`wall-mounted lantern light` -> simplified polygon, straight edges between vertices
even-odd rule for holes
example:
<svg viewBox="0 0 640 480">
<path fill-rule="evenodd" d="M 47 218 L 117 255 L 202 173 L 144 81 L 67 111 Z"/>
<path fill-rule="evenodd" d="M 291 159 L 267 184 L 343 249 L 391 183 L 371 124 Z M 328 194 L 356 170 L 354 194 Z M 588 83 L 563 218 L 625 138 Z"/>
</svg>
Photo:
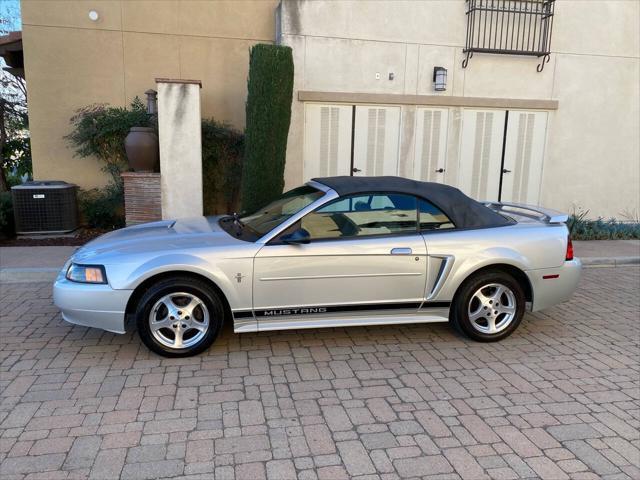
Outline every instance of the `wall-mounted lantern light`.
<svg viewBox="0 0 640 480">
<path fill-rule="evenodd" d="M 447 75 L 447 71 L 444 67 L 436 66 L 433 72 L 433 79 L 434 87 L 435 91 L 446 91 Z"/>
</svg>

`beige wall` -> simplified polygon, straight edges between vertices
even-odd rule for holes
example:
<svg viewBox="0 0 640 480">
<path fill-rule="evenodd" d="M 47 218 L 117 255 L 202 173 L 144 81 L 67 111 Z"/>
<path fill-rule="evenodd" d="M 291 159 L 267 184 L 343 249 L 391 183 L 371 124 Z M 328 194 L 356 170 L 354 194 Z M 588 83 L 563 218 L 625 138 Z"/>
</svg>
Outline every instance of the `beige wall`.
<svg viewBox="0 0 640 480">
<path fill-rule="evenodd" d="M 448 96 L 559 100 L 558 110 L 551 111 L 543 171 L 541 204 L 563 210 L 579 207 L 590 211 L 590 216 L 621 217 L 624 212 L 640 212 L 640 99 L 639 95 L 640 75 L 640 2 L 621 0 L 583 1 L 557 0 L 554 22 L 551 60 L 540 74 L 536 70 L 538 58 L 475 54 L 465 70 L 461 66 L 466 29 L 465 0 L 435 0 L 426 2 L 401 1 L 283 2 L 279 41 L 293 48 L 296 72 L 286 170 L 286 186 L 298 184 L 303 178 L 302 165 L 304 106 L 297 98 L 297 91 L 313 91 L 435 95 L 432 85 L 433 66 L 439 65 L 448 69 L 448 89 L 438 95 Z M 412 155 L 412 148 L 404 148 L 401 140 L 400 155 Z M 411 115 L 412 107 L 404 106 L 403 114 Z M 388 80 L 389 71 L 396 75 L 393 81 Z M 405 131 L 413 122 L 403 122 Z M 408 129 L 400 135 L 410 136 Z"/>
<path fill-rule="evenodd" d="M 29 92 L 30 119 L 35 179 L 64 179 L 86 188 L 102 185 L 107 178 L 99 172 L 100 165 L 95 159 L 75 158 L 63 137 L 69 133 L 69 119 L 76 109 L 94 103 L 127 104 L 137 95 L 144 99 L 144 91 L 155 86 L 155 77 L 202 80 L 202 114 L 243 129 L 249 49 L 255 43 L 273 43 L 275 36 L 275 0 L 238 1 L 234 0 L 210 2 L 179 0 L 140 1 L 94 0 L 88 1 L 22 0 L 23 36 L 26 75 Z M 99 12 L 99 20 L 93 23 L 88 16 L 90 9 Z"/>
<path fill-rule="evenodd" d="M 286 170 L 287 187 L 302 182 L 303 103 L 297 100 L 297 91 L 315 91 L 434 95 L 431 76 L 435 64 L 448 68 L 448 88 L 441 96 L 559 100 L 559 109 L 550 112 L 543 175 L 541 202 L 546 206 L 568 210 L 577 207 L 589 210 L 591 216 L 615 216 L 640 210 L 640 91 L 640 2 L 623 0 L 557 0 L 550 62 L 541 73 L 536 72 L 537 58 L 475 54 L 466 70 L 461 67 L 466 21 L 464 0 L 398 1 L 290 1 L 283 2 L 280 26 L 281 42 L 294 48 L 295 86 Z M 75 158 L 63 137 L 69 133 L 69 119 L 77 108 L 94 103 L 124 104 L 154 85 L 156 76 L 202 80 L 202 114 L 243 128 L 249 48 L 257 42 L 272 42 L 275 37 L 275 11 L 278 1 L 97 0 L 85 1 L 22 0 L 23 31 L 35 175 L 39 179 L 63 179 L 87 188 L 105 183 L 96 160 Z M 407 120 L 400 147 L 401 163 L 413 154 Z M 90 9 L 98 11 L 101 19 L 94 23 L 87 17 Z M 403 114 L 408 119 L 415 109 L 403 105 Z M 388 81 L 388 72 L 396 74 L 394 80 Z M 456 144 L 449 151 L 457 153 Z"/>
</svg>

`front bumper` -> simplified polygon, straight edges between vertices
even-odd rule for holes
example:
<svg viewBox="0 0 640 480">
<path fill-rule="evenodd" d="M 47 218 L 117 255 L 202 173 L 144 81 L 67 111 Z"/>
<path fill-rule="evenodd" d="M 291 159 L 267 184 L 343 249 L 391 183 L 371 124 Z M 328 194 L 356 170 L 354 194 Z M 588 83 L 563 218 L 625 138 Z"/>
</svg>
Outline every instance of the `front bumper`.
<svg viewBox="0 0 640 480">
<path fill-rule="evenodd" d="M 545 309 L 568 300 L 577 289 L 580 278 L 582 267 L 581 261 L 578 257 L 570 261 L 565 261 L 563 265 L 558 267 L 525 271 L 531 284 L 533 292 L 533 300 L 532 311 L 536 311 Z"/>
<path fill-rule="evenodd" d="M 127 303 L 133 290 L 114 290 L 109 285 L 95 284 L 87 284 L 72 282 L 66 279 L 63 269 L 58 276 L 53 287 L 53 297 L 54 303 L 61 311 L 64 320 L 73 324 L 102 329 L 111 332 L 121 334 L 125 333 L 125 312 Z"/>
</svg>

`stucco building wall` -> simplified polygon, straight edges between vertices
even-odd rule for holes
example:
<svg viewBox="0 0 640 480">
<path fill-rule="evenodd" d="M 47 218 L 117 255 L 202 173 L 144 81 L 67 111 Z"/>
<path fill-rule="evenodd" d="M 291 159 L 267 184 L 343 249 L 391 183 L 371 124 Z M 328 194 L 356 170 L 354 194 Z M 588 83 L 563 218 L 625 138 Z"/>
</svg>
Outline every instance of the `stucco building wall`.
<svg viewBox="0 0 640 480">
<path fill-rule="evenodd" d="M 540 199 L 542 205 L 567 211 L 577 208 L 589 210 L 591 216 L 620 217 L 640 210 L 640 100 L 639 96 L 640 70 L 640 3 L 621 0 L 588 1 L 558 0 L 555 9 L 551 60 L 539 74 L 536 70 L 538 58 L 475 54 L 466 69 L 461 67 L 466 29 L 465 1 L 461 0 L 438 0 L 426 2 L 401 1 L 283 2 L 280 17 L 280 42 L 293 48 L 296 71 L 286 170 L 286 184 L 291 187 L 303 180 L 304 103 L 297 98 L 299 91 L 374 93 L 389 94 L 388 103 L 394 104 L 394 95 L 433 95 L 512 99 L 557 100 L 557 109 L 550 109 Z M 413 153 L 412 144 L 414 107 L 402 104 L 399 168 Z M 434 92 L 432 84 L 433 69 L 436 65 L 448 68 L 448 83 L 446 92 Z M 458 155 L 455 139 L 449 151 L 450 156 Z M 460 110 L 454 108 L 452 114 L 459 120 Z M 394 72 L 394 80 L 388 80 L 388 72 Z M 451 128 L 460 128 L 455 119 Z"/>
<path fill-rule="evenodd" d="M 135 1 L 101 0 L 95 1 L 22 0 L 23 32 L 26 77 L 29 91 L 30 121 L 35 177 L 39 179 L 63 179 L 87 188 L 104 184 L 108 178 L 101 173 L 99 161 L 89 158 L 75 158 L 64 137 L 70 130 L 69 120 L 77 108 L 96 103 L 125 106 L 137 95 L 144 99 L 144 91 L 155 86 L 155 77 L 202 80 L 202 115 L 226 122 L 239 129 L 243 129 L 249 50 L 254 43 L 273 43 L 275 36 L 274 12 L 278 2 L 273 0 L 204 2 L 183 0 Z M 95 22 L 89 20 L 89 10 L 97 11 L 100 18 Z"/>
<path fill-rule="evenodd" d="M 551 60 L 541 73 L 536 72 L 537 58 L 475 54 L 466 70 L 461 67 L 466 29 L 465 0 L 396 1 L 284 1 L 278 11 L 278 0 L 204 2 L 195 0 L 123 1 L 116 0 L 92 1 L 22 0 L 23 32 L 35 176 L 40 179 L 65 179 L 86 188 L 100 185 L 107 181 L 95 159 L 75 158 L 63 137 L 70 132 L 69 119 L 77 108 L 94 103 L 125 105 L 152 86 L 156 77 L 202 80 L 202 113 L 243 129 L 249 49 L 254 43 L 278 41 L 293 48 L 295 67 L 295 87 L 285 175 L 287 188 L 303 182 L 304 102 L 298 99 L 299 92 L 337 92 L 386 95 L 389 105 L 402 95 L 422 95 L 469 99 L 557 101 L 557 108 L 538 103 L 548 114 L 540 204 L 567 211 L 577 206 L 590 211 L 590 216 L 619 216 L 640 211 L 640 102 L 638 86 L 640 82 L 640 2 L 621 0 L 557 0 L 555 11 Z M 401 104 L 399 171 L 402 175 L 414 154 L 415 105 Z M 455 184 L 454 176 L 460 168 L 460 135 L 463 107 L 451 107 L 451 115 L 446 182 Z M 432 82 L 433 66 L 448 68 L 447 91 L 434 93 Z M 90 9 L 99 12 L 99 20 L 93 23 L 88 16 Z"/>
</svg>

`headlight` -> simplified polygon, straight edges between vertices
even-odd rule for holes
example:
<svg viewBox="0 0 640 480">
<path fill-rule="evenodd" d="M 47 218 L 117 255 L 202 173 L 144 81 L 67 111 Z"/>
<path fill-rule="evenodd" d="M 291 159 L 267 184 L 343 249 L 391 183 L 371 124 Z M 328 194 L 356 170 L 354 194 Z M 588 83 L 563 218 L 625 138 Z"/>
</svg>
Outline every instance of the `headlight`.
<svg viewBox="0 0 640 480">
<path fill-rule="evenodd" d="M 71 281 L 82 283 L 105 284 L 107 283 L 104 266 L 98 265 L 84 265 L 71 263 L 66 273 L 66 278 Z"/>
</svg>

